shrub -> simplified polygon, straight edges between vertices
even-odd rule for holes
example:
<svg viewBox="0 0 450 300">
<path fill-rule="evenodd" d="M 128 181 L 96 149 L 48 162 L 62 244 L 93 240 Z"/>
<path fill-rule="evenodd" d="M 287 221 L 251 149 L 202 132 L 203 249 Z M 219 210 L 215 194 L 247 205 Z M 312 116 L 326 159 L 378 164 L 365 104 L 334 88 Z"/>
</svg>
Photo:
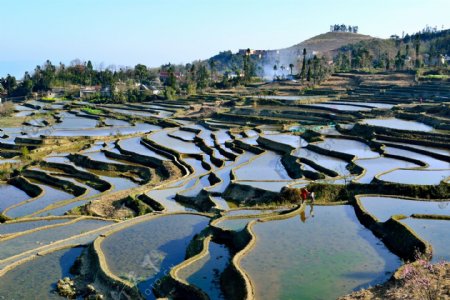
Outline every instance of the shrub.
<svg viewBox="0 0 450 300">
<path fill-rule="evenodd" d="M 8 101 L 9 102 L 1 103 L 0 106 L 0 116 L 7 116 L 11 114 L 14 110 L 14 105 L 13 103 Z"/>
</svg>

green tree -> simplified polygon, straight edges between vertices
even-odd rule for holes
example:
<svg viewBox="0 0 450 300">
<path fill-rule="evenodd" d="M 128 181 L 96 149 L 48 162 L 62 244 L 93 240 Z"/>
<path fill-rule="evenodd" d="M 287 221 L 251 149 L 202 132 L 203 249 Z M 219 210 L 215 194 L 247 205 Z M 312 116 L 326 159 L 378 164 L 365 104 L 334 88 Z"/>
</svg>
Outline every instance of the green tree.
<svg viewBox="0 0 450 300">
<path fill-rule="evenodd" d="M 290 75 L 293 75 L 293 72 L 294 64 L 290 63 L 289 66 L 290 71 Z"/>
<path fill-rule="evenodd" d="M 210 58 L 209 63 L 211 78 L 211 83 L 215 82 L 214 81 L 215 74 L 216 68 L 216 63 L 212 58 L 211 60 Z"/>
<path fill-rule="evenodd" d="M 415 53 L 415 64 L 416 68 L 419 68 L 421 66 L 420 57 L 419 59 L 420 47 L 420 36 L 418 33 L 415 37 L 414 41 Z"/>
<path fill-rule="evenodd" d="M 307 52 L 305 47 L 303 50 L 303 60 L 302 65 L 301 72 L 300 76 L 302 81 L 304 80 L 306 72 L 306 58 Z"/>
<path fill-rule="evenodd" d="M 318 55 L 314 55 L 312 64 L 313 70 L 313 74 L 312 74 L 314 85 L 319 79 L 319 68 L 320 62 L 317 56 Z"/>
<path fill-rule="evenodd" d="M 197 88 L 201 90 L 206 89 L 204 88 L 208 87 L 209 76 L 208 71 L 205 65 L 204 64 L 200 64 L 196 73 L 196 76 Z"/>
<path fill-rule="evenodd" d="M 25 72 L 24 76 L 22 81 L 14 92 L 14 96 L 26 96 L 30 95 L 33 89 L 33 82 L 28 72 Z"/>
<path fill-rule="evenodd" d="M 175 90 L 176 90 L 177 84 L 177 79 L 175 73 L 175 68 L 171 65 L 168 70 L 168 77 L 165 84 Z"/>
<path fill-rule="evenodd" d="M 311 60 L 310 58 L 307 62 L 307 69 L 308 67 L 307 74 L 307 81 L 310 82 L 311 80 Z"/>
<path fill-rule="evenodd" d="M 252 69 L 250 57 L 250 53 L 251 53 L 250 49 L 247 49 L 245 52 L 243 59 L 244 82 L 246 83 L 250 82 L 250 81 L 252 74 Z"/>
<path fill-rule="evenodd" d="M 166 86 L 164 92 L 165 98 L 168 100 L 175 100 L 176 98 L 176 90 L 170 86 Z"/>
<path fill-rule="evenodd" d="M 147 78 L 148 71 L 146 66 L 142 64 L 137 64 L 134 68 L 135 79 L 140 83 Z"/>
<path fill-rule="evenodd" d="M 15 77 L 8 74 L 6 77 L 1 79 L 1 84 L 6 91 L 7 91 L 8 95 L 9 96 L 13 95 L 13 91 L 15 90 L 17 86 L 17 82 Z"/>
</svg>

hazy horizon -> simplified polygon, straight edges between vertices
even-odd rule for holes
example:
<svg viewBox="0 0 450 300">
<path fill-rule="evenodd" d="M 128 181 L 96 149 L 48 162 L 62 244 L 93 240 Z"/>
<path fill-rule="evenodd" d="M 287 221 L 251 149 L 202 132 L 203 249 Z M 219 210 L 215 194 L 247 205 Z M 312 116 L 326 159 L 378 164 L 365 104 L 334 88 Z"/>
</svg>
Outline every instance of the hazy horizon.
<svg viewBox="0 0 450 300">
<path fill-rule="evenodd" d="M 25 71 L 33 71 L 36 65 L 40 65 L 49 59 L 55 64 L 61 62 L 68 64 L 72 59 L 90 60 L 96 65 L 135 66 L 138 62 L 155 68 L 165 63 L 183 64 L 200 59 L 206 59 L 222 51 L 230 50 L 234 52 L 241 48 L 266 49 L 276 49 L 288 47 L 319 34 L 327 32 L 331 24 L 359 25 L 360 33 L 387 39 L 391 34 L 413 33 L 423 29 L 426 25 L 449 28 L 448 12 L 450 4 L 447 0 L 434 0 L 426 2 L 416 0 L 382 1 L 361 4 L 360 0 L 349 0 L 338 3 L 328 0 L 317 3 L 301 3 L 293 0 L 283 1 L 283 5 L 273 0 L 249 0 L 245 1 L 231 0 L 220 2 L 201 0 L 184 1 L 180 0 L 167 1 L 157 0 L 151 2 L 142 0 L 120 1 L 90 0 L 65 1 L 49 0 L 35 1 L 18 0 L 1 4 L 5 13 L 0 21 L 2 28 L 13 28 L 13 30 L 4 30 L 0 52 L 0 77 L 9 73 L 21 79 Z"/>
</svg>

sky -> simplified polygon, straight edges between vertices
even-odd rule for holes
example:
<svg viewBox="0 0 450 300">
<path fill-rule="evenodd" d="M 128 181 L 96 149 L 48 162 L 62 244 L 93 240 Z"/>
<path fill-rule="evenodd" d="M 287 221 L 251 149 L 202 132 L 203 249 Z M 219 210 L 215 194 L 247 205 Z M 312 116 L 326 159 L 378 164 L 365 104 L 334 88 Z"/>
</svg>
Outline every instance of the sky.
<svg viewBox="0 0 450 300">
<path fill-rule="evenodd" d="M 48 58 L 55 64 L 62 62 L 68 64 L 72 59 L 91 60 L 95 67 L 112 65 L 121 66 L 133 66 L 140 62 L 153 68 L 165 63 L 186 63 L 211 57 L 221 51 L 230 50 L 234 52 L 241 48 L 264 49 L 277 49 L 291 46 L 311 37 L 328 31 L 331 24 L 358 25 L 360 33 L 385 38 L 393 34 L 412 33 L 419 31 L 427 25 L 450 28 L 450 0 L 379 0 L 375 1 L 359 0 L 343 0 L 339 1 L 323 0 L 169 0 L 0 0 L 0 29 L 0 77 L 11 74 L 21 78 L 26 70 L 32 71 L 37 64 L 42 65 Z"/>
</svg>

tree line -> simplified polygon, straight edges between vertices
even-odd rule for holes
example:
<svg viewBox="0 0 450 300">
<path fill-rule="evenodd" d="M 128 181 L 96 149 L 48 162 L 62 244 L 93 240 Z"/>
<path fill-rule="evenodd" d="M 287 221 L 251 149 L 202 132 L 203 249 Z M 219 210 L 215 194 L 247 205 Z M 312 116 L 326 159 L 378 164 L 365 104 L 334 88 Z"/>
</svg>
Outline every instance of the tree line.
<svg viewBox="0 0 450 300">
<path fill-rule="evenodd" d="M 406 34 L 402 39 L 397 36 L 393 36 L 388 40 L 375 40 L 361 41 L 357 43 L 341 47 L 334 59 L 335 67 L 337 71 L 348 71 L 352 69 L 366 69 L 375 68 L 389 70 L 397 70 L 416 69 L 425 66 L 436 66 L 445 67 L 446 62 L 442 63 L 441 58 L 450 53 L 450 30 L 434 31 L 423 31 L 410 35 Z"/>
<path fill-rule="evenodd" d="M 358 33 L 359 27 L 357 26 L 347 25 L 343 24 L 339 25 L 340 24 L 336 24 L 334 25 L 330 25 L 330 32 L 345 32 L 354 33 Z"/>
</svg>

